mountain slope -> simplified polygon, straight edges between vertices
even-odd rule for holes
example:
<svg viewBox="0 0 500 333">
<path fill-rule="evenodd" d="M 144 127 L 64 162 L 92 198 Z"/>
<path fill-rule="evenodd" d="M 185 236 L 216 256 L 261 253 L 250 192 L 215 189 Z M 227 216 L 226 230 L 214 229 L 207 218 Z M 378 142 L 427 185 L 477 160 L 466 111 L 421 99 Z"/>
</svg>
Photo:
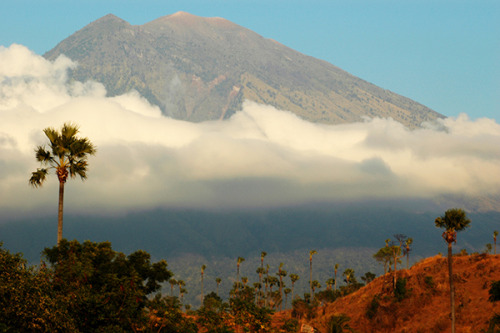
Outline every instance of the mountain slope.
<svg viewBox="0 0 500 333">
<path fill-rule="evenodd" d="M 390 274 L 379 277 L 365 287 L 352 294 L 326 305 L 324 309 L 318 310 L 317 317 L 310 324 L 320 329 L 329 317 L 343 313 L 351 317 L 350 326 L 360 332 L 448 332 L 451 326 L 449 303 L 449 292 L 447 259 L 439 255 L 422 261 L 416 264 L 408 270 L 398 271 L 399 276 L 407 279 L 408 296 L 400 302 L 395 301 L 392 291 L 392 279 Z M 456 314 L 456 326 L 457 332 L 480 332 L 488 328 L 488 323 L 493 314 L 500 312 L 500 302 L 493 303 L 488 301 L 488 292 L 492 282 L 500 280 L 500 255 L 483 255 L 455 256 L 453 264 L 455 284 Z M 374 297 L 378 297 L 380 305 L 371 319 L 366 316 L 366 312 Z"/>
<path fill-rule="evenodd" d="M 358 121 L 365 117 L 390 117 L 410 127 L 418 126 L 421 122 L 437 118 L 441 115 L 416 102 L 366 82 L 326 62 L 302 54 L 222 18 L 204 18 L 181 12 L 138 26 L 133 26 L 111 14 L 95 21 L 61 42 L 56 47 L 45 54 L 45 58 L 53 60 L 62 53 L 80 64 L 71 76 L 77 80 L 97 80 L 106 86 L 109 95 L 118 95 L 135 88 L 152 103 L 160 106 L 164 113 L 174 118 L 192 121 L 199 121 L 226 118 L 239 109 L 243 100 L 248 99 L 290 111 L 310 121 L 326 123 L 340 123 Z"/>
</svg>

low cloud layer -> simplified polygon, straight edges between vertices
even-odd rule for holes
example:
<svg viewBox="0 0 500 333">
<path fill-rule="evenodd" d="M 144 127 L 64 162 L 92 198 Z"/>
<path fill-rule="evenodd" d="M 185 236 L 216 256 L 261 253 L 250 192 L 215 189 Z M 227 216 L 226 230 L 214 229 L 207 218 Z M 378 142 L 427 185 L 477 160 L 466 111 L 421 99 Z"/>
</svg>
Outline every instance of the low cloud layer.
<svg viewBox="0 0 500 333">
<path fill-rule="evenodd" d="M 160 207 L 225 207 L 266 206 L 312 202 L 347 201 L 358 199 L 433 198 L 444 196 L 463 196 L 498 197 L 500 193 L 500 125 L 491 119 L 469 120 L 466 115 L 442 120 L 411 131 L 391 119 L 372 119 L 362 123 L 339 125 L 325 125 L 309 123 L 288 112 L 249 102 L 228 120 L 199 123 L 191 123 L 168 118 L 134 91 L 118 97 L 106 97 L 105 87 L 95 82 L 67 82 L 67 70 L 78 65 L 63 56 L 50 63 L 19 44 L 6 48 L 0 46 L 0 211 L 9 215 L 55 212 L 57 203 L 57 179 L 53 174 L 42 188 L 34 189 L 28 185 L 29 176 L 39 165 L 34 158 L 34 147 L 47 142 L 42 130 L 49 126 L 58 128 L 65 122 L 72 122 L 80 126 L 82 136 L 88 137 L 98 148 L 97 155 L 90 158 L 89 179 L 83 183 L 78 179 L 68 181 L 66 188 L 65 210 L 74 213 L 125 213 L 132 210 Z"/>
</svg>

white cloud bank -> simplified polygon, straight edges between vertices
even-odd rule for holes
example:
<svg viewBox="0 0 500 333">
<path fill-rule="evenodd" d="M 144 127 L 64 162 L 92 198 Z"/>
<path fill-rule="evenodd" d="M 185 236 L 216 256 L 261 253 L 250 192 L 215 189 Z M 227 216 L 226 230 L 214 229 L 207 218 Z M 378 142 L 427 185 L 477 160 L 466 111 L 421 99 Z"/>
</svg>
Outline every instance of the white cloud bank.
<svg viewBox="0 0 500 333">
<path fill-rule="evenodd" d="M 374 119 L 366 122 L 342 125 L 324 125 L 309 123 L 287 112 L 249 102 L 229 120 L 208 122 L 198 124 L 175 120 L 162 116 L 160 111 L 135 92 L 112 98 L 107 97 L 103 85 L 93 82 L 68 84 L 66 72 L 77 64 L 62 56 L 51 63 L 18 44 L 6 48 L 0 46 L 0 212 L 21 215 L 57 210 L 57 180 L 54 174 L 40 190 L 28 186 L 29 175 L 39 166 L 34 157 L 34 147 L 47 142 L 42 130 L 49 126 L 58 128 L 65 122 L 73 122 L 80 126 L 82 136 L 90 138 L 98 147 L 97 155 L 90 158 L 89 178 L 85 183 L 77 179 L 68 181 L 66 188 L 65 207 L 67 212 L 119 212 L 156 207 L 221 207 L 290 204 L 305 202 L 346 201 L 358 198 L 433 198 L 445 195 L 500 196 L 500 125 L 490 119 L 469 120 L 466 115 L 442 120 L 413 131 L 390 119 Z"/>
</svg>

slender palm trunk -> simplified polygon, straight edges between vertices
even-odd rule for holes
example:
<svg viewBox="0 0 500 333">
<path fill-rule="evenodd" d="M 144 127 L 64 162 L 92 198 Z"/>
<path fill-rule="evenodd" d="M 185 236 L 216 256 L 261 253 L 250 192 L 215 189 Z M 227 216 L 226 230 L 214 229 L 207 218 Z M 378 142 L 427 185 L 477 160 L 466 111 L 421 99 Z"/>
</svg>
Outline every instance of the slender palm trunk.
<svg viewBox="0 0 500 333">
<path fill-rule="evenodd" d="M 450 294 L 451 316 L 451 321 L 452 321 L 451 325 L 452 333 L 455 333 L 455 309 L 454 288 L 453 282 L 452 265 L 452 244 L 448 242 L 448 262 L 449 274 Z"/>
<path fill-rule="evenodd" d="M 204 294 L 203 289 L 203 274 L 201 274 L 201 305 L 203 305 Z"/>
<path fill-rule="evenodd" d="M 312 303 L 313 298 L 313 294 L 312 281 L 312 260 L 310 260 L 310 299 Z"/>
<path fill-rule="evenodd" d="M 58 246 L 61 240 L 62 240 L 63 230 L 63 215 L 64 195 L 64 186 L 65 182 L 63 181 L 59 181 L 59 194 L 58 215 L 58 227 L 57 240 L 57 244 Z"/>
</svg>

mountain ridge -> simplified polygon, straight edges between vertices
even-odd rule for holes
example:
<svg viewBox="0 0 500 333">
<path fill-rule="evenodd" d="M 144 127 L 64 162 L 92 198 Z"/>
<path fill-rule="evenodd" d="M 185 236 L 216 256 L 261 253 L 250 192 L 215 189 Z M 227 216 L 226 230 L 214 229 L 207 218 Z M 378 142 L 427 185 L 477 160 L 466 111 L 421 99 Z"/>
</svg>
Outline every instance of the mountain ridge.
<svg viewBox="0 0 500 333">
<path fill-rule="evenodd" d="M 178 119 L 197 121 L 225 119 L 241 108 L 242 102 L 246 99 L 292 112 L 309 121 L 332 124 L 360 121 L 365 117 L 391 117 L 409 127 L 418 127 L 422 122 L 444 117 L 436 112 L 416 102 L 362 80 L 327 62 L 298 52 L 274 40 L 266 38 L 223 18 L 205 18 L 182 12 L 164 16 L 142 25 L 132 25 L 111 13 L 91 23 L 64 40 L 43 56 L 52 61 L 63 53 L 80 65 L 70 73 L 70 78 L 81 81 L 95 80 L 104 84 L 110 96 L 122 94 L 135 89 L 151 103 L 159 106 L 165 115 Z"/>
</svg>

